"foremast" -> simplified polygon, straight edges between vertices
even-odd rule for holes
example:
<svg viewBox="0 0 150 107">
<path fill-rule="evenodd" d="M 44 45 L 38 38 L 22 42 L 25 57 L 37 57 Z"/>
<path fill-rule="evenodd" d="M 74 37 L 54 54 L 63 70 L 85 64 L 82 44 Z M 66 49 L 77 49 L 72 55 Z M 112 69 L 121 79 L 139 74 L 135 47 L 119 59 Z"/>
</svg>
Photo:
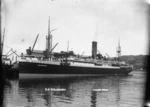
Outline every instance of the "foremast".
<svg viewBox="0 0 150 107">
<path fill-rule="evenodd" d="M 49 15 L 48 26 L 48 36 L 46 38 L 46 54 L 47 52 L 46 57 L 47 59 L 51 58 L 51 54 L 52 46 L 52 37 L 50 29 L 50 17 Z"/>
<path fill-rule="evenodd" d="M 57 29 L 54 29 L 50 30 L 50 17 L 49 15 L 48 26 L 48 36 L 46 36 L 46 59 L 50 60 L 49 59 L 51 60 L 52 56 L 52 52 L 55 47 L 56 47 L 58 43 L 54 45 L 56 46 L 52 47 L 52 36 L 51 32 Z"/>
</svg>

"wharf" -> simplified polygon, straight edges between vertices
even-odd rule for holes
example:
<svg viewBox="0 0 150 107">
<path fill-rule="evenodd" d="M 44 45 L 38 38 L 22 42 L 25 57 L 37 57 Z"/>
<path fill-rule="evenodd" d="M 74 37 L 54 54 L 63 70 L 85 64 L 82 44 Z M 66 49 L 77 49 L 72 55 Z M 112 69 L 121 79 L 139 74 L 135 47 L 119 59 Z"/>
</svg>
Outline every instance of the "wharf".
<svg viewBox="0 0 150 107">
<path fill-rule="evenodd" d="M 2 69 L 3 67 L 3 75 L 5 79 L 9 79 L 18 78 L 19 76 L 19 72 L 18 63 L 15 63 L 15 64 L 7 66 L 8 65 L 3 65 Z"/>
</svg>

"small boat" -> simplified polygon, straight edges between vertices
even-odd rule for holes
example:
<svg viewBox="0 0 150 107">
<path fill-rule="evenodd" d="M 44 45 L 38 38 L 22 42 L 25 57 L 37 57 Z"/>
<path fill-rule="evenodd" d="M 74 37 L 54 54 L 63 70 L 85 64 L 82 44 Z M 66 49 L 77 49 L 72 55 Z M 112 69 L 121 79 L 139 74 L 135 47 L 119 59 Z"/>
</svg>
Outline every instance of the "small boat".
<svg viewBox="0 0 150 107">
<path fill-rule="evenodd" d="M 7 71 L 11 69 L 13 65 L 11 60 L 8 58 L 2 58 L 2 66 L 4 71 Z"/>
</svg>

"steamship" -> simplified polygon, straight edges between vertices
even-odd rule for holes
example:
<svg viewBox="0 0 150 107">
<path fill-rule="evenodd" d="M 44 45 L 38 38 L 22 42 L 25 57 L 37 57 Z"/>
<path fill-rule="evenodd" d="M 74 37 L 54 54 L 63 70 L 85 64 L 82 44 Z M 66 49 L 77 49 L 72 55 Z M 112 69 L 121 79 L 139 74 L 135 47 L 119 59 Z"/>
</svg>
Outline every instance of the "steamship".
<svg viewBox="0 0 150 107">
<path fill-rule="evenodd" d="M 30 46 L 26 51 L 27 52 L 26 55 L 22 55 L 21 59 L 19 61 L 19 73 L 26 74 L 69 74 L 92 74 L 97 74 L 116 75 L 114 74 L 121 75 L 126 75 L 128 74 L 132 71 L 132 67 L 129 65 L 123 62 L 121 62 L 117 60 L 109 60 L 103 57 L 100 53 L 98 55 L 97 52 L 97 42 L 95 41 L 92 42 L 92 56 L 75 55 L 73 51 L 69 51 L 65 52 L 61 51 L 60 53 L 53 52 L 54 48 L 58 45 L 56 44 L 52 49 L 52 37 L 50 29 L 48 31 L 48 35 L 46 38 L 46 50 L 42 51 L 36 50 L 34 50 L 34 47 L 36 43 L 37 39 L 39 35 L 38 35 L 32 48 L 32 50 Z M 120 52 L 121 51 L 118 51 L 118 55 Z M 48 26 L 50 26 L 49 23 Z"/>
</svg>

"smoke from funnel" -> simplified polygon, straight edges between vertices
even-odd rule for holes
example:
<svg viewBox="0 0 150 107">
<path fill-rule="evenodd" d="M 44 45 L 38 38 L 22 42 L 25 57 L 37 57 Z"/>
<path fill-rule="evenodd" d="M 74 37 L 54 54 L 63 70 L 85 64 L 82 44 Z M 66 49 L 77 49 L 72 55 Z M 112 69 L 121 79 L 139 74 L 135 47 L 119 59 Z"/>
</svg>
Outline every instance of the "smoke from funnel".
<svg viewBox="0 0 150 107">
<path fill-rule="evenodd" d="M 98 37 L 99 29 L 98 24 L 96 25 L 95 34 L 93 38 L 93 41 L 97 41 Z"/>
</svg>

